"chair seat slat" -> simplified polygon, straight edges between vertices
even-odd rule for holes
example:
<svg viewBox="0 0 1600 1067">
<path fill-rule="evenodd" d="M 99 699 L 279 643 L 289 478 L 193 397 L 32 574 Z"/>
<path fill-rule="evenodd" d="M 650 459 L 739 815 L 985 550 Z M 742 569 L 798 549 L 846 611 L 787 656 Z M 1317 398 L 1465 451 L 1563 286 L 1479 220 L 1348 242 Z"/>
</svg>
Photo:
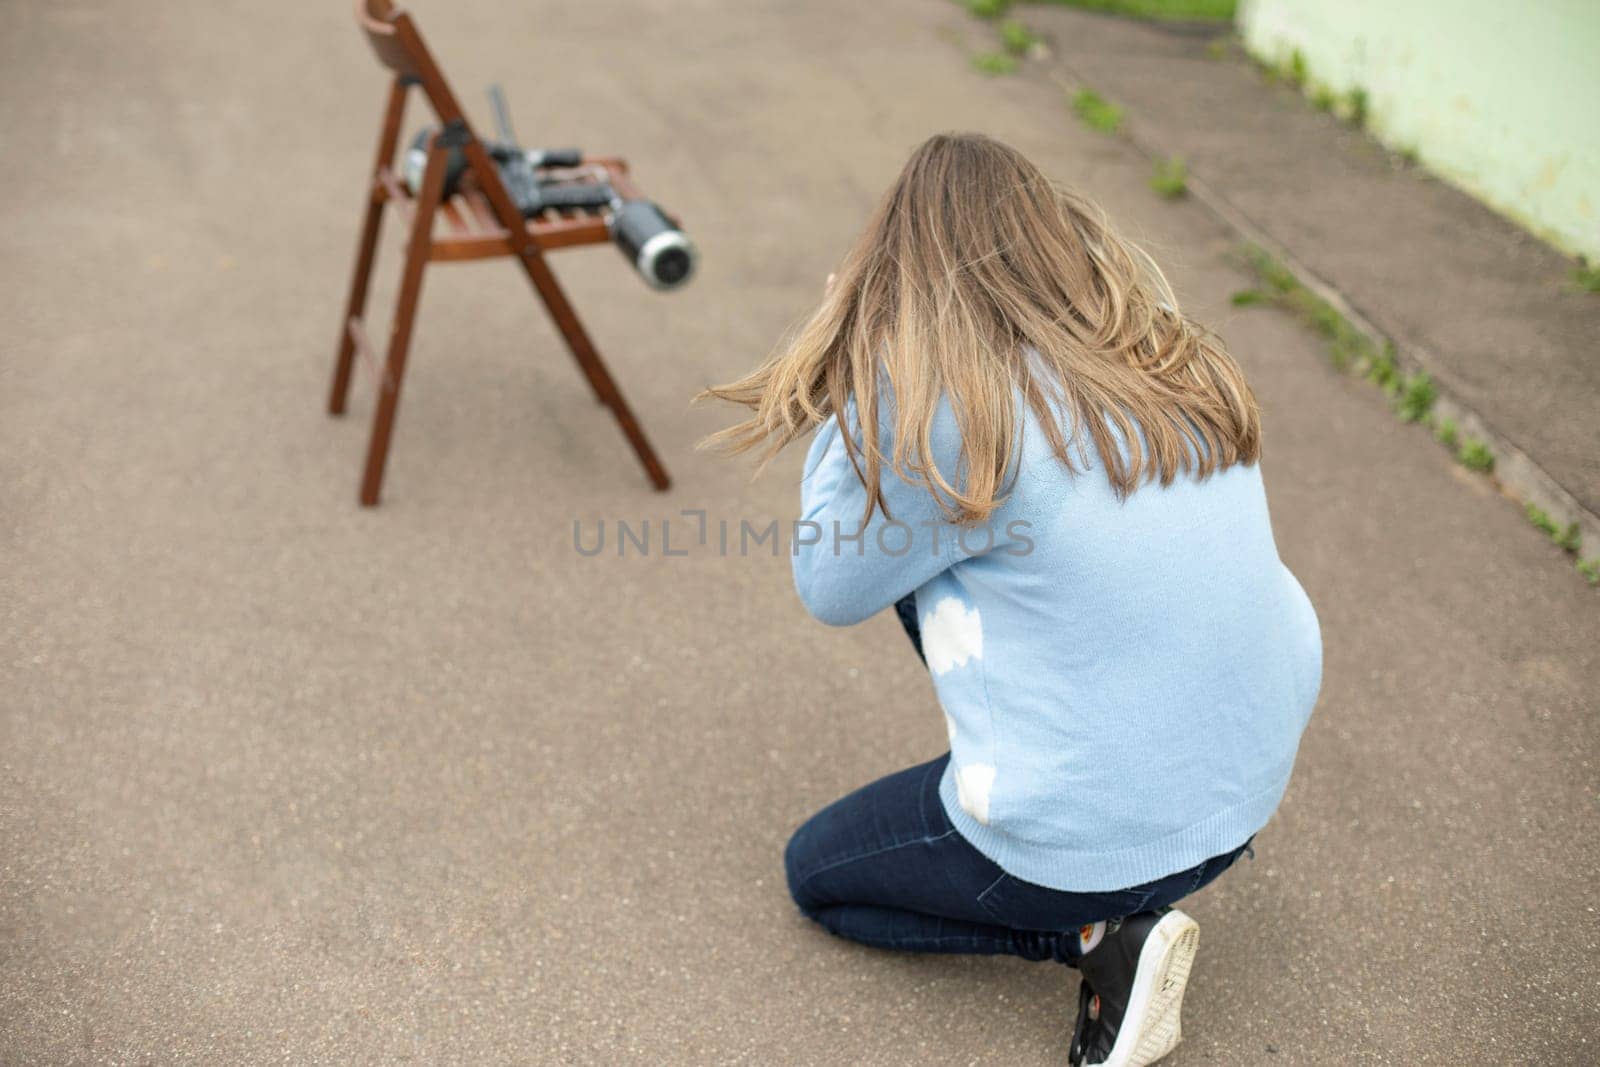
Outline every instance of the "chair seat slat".
<svg viewBox="0 0 1600 1067">
<path fill-rule="evenodd" d="M 528 230 L 542 252 L 591 244 L 602 244 L 610 242 L 610 233 L 604 218 L 598 214 L 573 219 L 535 220 L 528 224 Z M 462 261 L 510 255 L 513 251 L 504 231 L 498 228 L 493 234 L 441 239 L 432 242 L 428 258 L 438 261 Z"/>
</svg>

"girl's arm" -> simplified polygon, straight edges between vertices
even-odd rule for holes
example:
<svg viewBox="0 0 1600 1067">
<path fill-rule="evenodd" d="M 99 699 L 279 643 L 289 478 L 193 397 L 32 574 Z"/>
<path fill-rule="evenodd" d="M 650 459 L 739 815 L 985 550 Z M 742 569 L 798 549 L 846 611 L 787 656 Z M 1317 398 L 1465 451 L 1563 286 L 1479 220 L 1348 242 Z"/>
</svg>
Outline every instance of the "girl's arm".
<svg viewBox="0 0 1600 1067">
<path fill-rule="evenodd" d="M 824 623 L 840 626 L 857 624 L 896 602 L 959 560 L 975 554 L 963 549 L 956 527 L 949 524 L 928 489 L 911 485 L 890 469 L 882 471 L 882 491 L 893 521 L 877 510 L 864 530 L 860 527 L 868 496 L 847 456 L 837 419 L 831 419 L 819 428 L 807 456 L 801 491 L 801 517 L 793 538 L 792 567 L 797 591 L 810 613 Z M 988 538 L 975 535 L 969 538 L 977 549 L 988 548 Z M 940 470 L 947 469 L 940 454 Z"/>
</svg>

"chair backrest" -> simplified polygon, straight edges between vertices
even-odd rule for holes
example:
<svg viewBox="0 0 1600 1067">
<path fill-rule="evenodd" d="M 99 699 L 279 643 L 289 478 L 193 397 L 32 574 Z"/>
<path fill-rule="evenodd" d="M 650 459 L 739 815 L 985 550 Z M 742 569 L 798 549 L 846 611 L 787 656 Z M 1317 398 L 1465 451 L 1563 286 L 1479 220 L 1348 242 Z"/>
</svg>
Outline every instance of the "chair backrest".
<svg viewBox="0 0 1600 1067">
<path fill-rule="evenodd" d="M 380 63 L 401 78 L 419 84 L 442 122 L 465 121 L 465 115 L 407 12 L 389 0 L 355 0 L 356 19 Z"/>
</svg>

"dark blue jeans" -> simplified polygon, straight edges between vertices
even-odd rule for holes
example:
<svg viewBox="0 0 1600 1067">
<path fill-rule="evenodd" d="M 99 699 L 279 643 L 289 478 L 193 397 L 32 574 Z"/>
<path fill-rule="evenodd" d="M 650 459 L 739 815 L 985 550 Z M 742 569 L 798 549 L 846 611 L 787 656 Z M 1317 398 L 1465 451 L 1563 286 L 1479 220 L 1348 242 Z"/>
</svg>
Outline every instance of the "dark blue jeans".
<svg viewBox="0 0 1600 1067">
<path fill-rule="evenodd" d="M 1083 893 L 1052 890 L 1009 875 L 965 840 L 948 820 L 937 790 L 948 754 L 869 784 L 821 810 L 796 831 L 786 848 L 785 863 L 790 892 L 803 913 L 836 934 L 872 946 L 913 951 L 1015 955 L 1027 959 L 1069 962 L 1078 956 L 1081 925 L 1126 916 L 1174 903 L 1214 880 L 1249 847 L 1248 843 L 1187 870 L 1138 886 L 1107 892 Z M 914 608 L 896 607 L 920 653 Z"/>
</svg>

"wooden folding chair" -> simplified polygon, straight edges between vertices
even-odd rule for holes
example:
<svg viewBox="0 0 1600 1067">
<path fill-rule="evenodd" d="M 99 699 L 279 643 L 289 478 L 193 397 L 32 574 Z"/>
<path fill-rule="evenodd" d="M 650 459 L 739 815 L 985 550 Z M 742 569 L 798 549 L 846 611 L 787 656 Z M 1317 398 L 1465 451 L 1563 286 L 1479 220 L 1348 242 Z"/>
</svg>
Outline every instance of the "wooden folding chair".
<svg viewBox="0 0 1600 1067">
<path fill-rule="evenodd" d="M 335 415 L 344 413 L 354 357 L 360 355 L 376 374 L 378 395 L 360 494 L 363 506 L 377 505 L 425 266 L 430 261 L 462 261 L 509 255 L 519 261 L 601 403 L 609 406 L 656 490 L 666 490 L 669 478 L 543 257 L 547 251 L 611 240 L 601 209 L 554 209 L 525 220 L 408 14 L 388 0 L 356 0 L 356 18 L 382 65 L 394 73 L 382 125 L 332 383 L 328 410 Z M 409 225 L 410 233 L 388 347 L 381 364 L 367 336 L 363 316 L 382 215 L 390 204 Z M 395 171 L 394 163 L 408 91 L 418 85 L 440 121 L 430 141 L 420 186 L 415 196 Z M 609 183 L 622 197 L 637 196 L 623 160 L 612 157 L 584 157 L 584 166 L 602 168 Z M 458 193 L 443 202 L 449 149 L 464 152 L 466 171 Z"/>
</svg>

